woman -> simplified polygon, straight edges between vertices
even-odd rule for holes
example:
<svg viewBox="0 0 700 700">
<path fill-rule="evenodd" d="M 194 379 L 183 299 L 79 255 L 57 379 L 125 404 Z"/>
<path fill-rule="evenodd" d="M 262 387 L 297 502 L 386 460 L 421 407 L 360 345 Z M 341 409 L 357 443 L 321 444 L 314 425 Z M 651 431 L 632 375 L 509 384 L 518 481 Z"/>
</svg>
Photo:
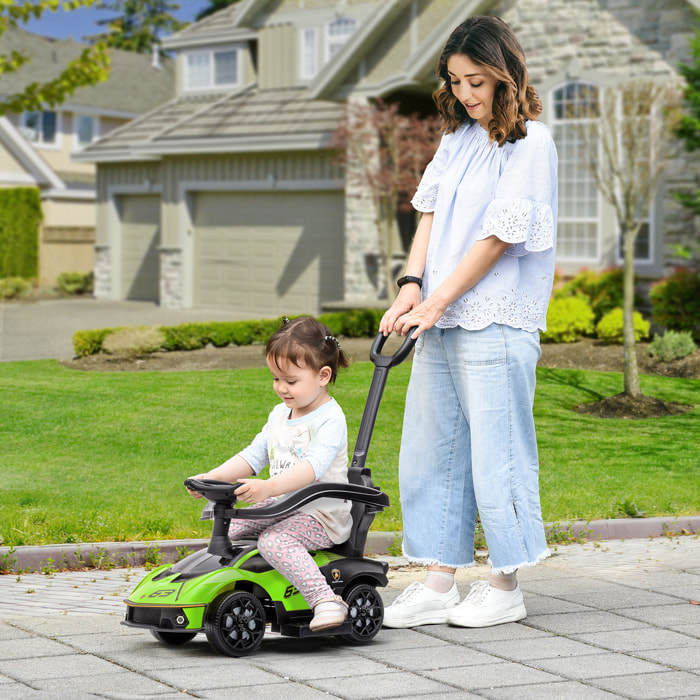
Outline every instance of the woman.
<svg viewBox="0 0 700 700">
<path fill-rule="evenodd" d="M 536 364 L 540 356 L 539 331 L 545 329 L 546 312 L 553 281 L 557 206 L 556 151 L 548 128 L 536 121 L 543 107 L 529 81 L 522 48 L 508 26 L 495 16 L 469 18 L 452 32 L 436 69 L 444 84 L 434 95 L 446 131 L 411 203 L 422 214 L 396 299 L 379 324 L 382 334 L 412 332 L 417 341 L 406 403 L 400 459 L 400 485 L 404 524 L 403 551 L 410 561 L 428 566 L 425 583 L 412 583 L 385 612 L 384 624 L 392 628 L 445 622 L 473 628 L 520 620 L 527 615 L 515 573 L 549 556 L 539 503 L 537 447 L 532 413 Z M 454 579 L 455 568 L 474 565 L 473 539 L 477 512 L 483 525 L 492 568 L 487 581 L 475 583 L 462 603 Z"/>
</svg>

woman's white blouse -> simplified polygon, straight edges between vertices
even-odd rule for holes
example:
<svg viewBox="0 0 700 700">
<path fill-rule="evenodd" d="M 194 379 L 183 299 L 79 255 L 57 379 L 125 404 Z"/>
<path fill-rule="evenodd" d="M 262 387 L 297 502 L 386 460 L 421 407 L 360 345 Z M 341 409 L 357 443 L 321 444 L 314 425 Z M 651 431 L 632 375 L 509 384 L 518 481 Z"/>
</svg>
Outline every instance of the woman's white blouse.
<svg viewBox="0 0 700 700">
<path fill-rule="evenodd" d="M 433 159 L 427 167 L 411 204 L 420 212 L 434 212 L 423 282 L 424 299 L 444 281 L 476 242 L 494 235 L 511 245 L 491 270 L 470 290 L 451 304 L 436 325 L 443 328 L 459 326 L 469 330 L 478 330 L 495 323 L 532 331 L 546 328 L 546 310 L 553 285 L 557 211 L 557 154 L 549 129 L 541 122 L 527 121 L 527 137 L 501 147 L 489 140 L 487 132 L 476 122 L 462 126 L 458 131 L 444 135 Z"/>
</svg>

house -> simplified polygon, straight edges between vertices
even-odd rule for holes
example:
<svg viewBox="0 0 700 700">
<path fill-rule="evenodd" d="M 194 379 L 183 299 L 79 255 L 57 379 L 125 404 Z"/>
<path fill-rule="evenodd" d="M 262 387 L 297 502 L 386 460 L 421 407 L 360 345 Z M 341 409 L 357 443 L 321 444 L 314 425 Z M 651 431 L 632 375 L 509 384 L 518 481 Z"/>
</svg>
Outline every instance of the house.
<svg viewBox="0 0 700 700">
<path fill-rule="evenodd" d="M 95 224 L 96 219 L 95 164 L 75 161 L 72 157 L 102 136 L 170 99 L 174 93 L 174 66 L 158 61 L 154 66 L 152 57 L 121 51 L 112 51 L 110 75 L 107 81 L 92 87 L 80 88 L 60 107 L 0 117 L 0 187 L 36 186 L 40 189 L 44 219 L 39 232 L 39 269 L 40 283 L 51 286 L 61 272 L 88 272 L 94 268 Z M 5 31 L 0 38 L 0 51 L 5 56 L 12 50 L 23 51 L 32 60 L 14 73 L 3 74 L 0 84 L 0 96 L 14 94 L 33 82 L 43 83 L 56 78 L 69 62 L 77 57 L 86 45 L 69 40 L 56 40 L 33 34 L 18 28 Z"/>
<path fill-rule="evenodd" d="M 511 25 L 524 46 L 532 79 L 544 101 L 543 121 L 552 128 L 560 159 L 560 208 L 558 265 L 567 274 L 584 267 L 601 269 L 620 262 L 617 227 L 612 209 L 602 199 L 580 157 L 579 133 L 571 121 L 569 105 L 621 79 L 674 77 L 677 62 L 684 59 L 698 1 L 674 0 L 393 0 L 243 0 L 171 36 L 164 45 L 176 55 L 175 98 L 87 147 L 77 159 L 97 163 L 98 217 L 95 275 L 96 297 L 108 299 L 150 299 L 168 307 L 225 307 L 240 317 L 319 311 L 337 305 L 367 304 L 377 300 L 376 268 L 377 232 L 365 192 L 347 186 L 327 144 L 348 100 L 381 98 L 400 101 L 406 109 L 424 109 L 436 85 L 436 61 L 452 29 L 472 14 L 497 14 Z M 638 242 L 638 274 L 657 278 L 668 268 L 673 244 L 687 244 L 694 234 L 693 219 L 673 200 L 673 192 L 697 188 L 698 165 L 679 147 Z"/>
</svg>

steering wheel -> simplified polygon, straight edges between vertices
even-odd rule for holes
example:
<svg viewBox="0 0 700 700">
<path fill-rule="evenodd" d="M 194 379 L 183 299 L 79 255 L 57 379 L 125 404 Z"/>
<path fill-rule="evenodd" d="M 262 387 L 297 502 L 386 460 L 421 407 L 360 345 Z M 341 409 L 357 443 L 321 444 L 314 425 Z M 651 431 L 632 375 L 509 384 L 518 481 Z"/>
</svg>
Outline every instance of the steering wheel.
<svg viewBox="0 0 700 700">
<path fill-rule="evenodd" d="M 214 502 L 230 504 L 236 503 L 237 499 L 234 491 L 242 484 L 238 483 L 232 484 L 228 482 L 210 479 L 199 479 L 189 478 L 185 480 L 184 485 L 190 490 L 201 493 L 207 500 Z"/>
</svg>

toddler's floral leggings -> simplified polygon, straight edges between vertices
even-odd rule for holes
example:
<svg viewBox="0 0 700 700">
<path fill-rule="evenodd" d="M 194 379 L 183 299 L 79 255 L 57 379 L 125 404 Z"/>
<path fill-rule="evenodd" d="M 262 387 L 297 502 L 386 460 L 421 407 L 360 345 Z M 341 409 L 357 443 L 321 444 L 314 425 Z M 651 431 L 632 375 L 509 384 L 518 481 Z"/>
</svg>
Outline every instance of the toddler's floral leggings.
<svg viewBox="0 0 700 700">
<path fill-rule="evenodd" d="M 311 608 L 324 599 L 333 598 L 334 594 L 308 551 L 329 548 L 334 544 L 321 525 L 315 518 L 300 511 L 294 511 L 291 515 L 259 520 L 232 519 L 228 534 L 232 540 L 253 537 L 258 537 L 258 550 L 267 562 L 294 585 Z M 261 507 L 273 501 L 269 499 L 253 506 Z"/>
</svg>

